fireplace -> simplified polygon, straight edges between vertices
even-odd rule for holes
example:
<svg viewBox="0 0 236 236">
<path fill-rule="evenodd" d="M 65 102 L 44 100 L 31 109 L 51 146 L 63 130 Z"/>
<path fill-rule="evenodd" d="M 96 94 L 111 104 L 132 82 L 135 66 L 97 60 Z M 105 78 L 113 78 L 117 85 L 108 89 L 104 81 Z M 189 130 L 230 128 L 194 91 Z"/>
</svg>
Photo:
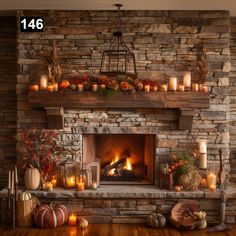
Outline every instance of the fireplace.
<svg viewBox="0 0 236 236">
<path fill-rule="evenodd" d="M 83 163 L 89 163 L 95 161 L 100 161 L 100 174 L 101 184 L 154 184 L 154 163 L 155 136 L 150 134 L 87 134 L 83 136 Z"/>
</svg>

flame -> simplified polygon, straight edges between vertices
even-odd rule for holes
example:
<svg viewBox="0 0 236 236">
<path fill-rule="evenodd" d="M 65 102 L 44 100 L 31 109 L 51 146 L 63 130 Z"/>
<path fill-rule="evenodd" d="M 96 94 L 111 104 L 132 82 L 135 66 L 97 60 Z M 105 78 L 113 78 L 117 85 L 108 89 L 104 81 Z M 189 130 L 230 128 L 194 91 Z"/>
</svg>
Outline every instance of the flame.
<svg viewBox="0 0 236 236">
<path fill-rule="evenodd" d="M 128 170 L 132 170 L 133 169 L 132 166 L 131 162 L 131 158 L 126 158 L 126 167 L 124 167 Z"/>
</svg>

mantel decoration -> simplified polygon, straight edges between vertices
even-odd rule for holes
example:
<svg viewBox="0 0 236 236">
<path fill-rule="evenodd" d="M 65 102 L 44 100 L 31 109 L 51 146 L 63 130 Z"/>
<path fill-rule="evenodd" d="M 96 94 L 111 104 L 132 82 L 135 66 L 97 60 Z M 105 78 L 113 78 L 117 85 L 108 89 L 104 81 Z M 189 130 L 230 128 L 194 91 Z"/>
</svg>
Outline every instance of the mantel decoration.
<svg viewBox="0 0 236 236">
<path fill-rule="evenodd" d="M 45 182 L 49 174 L 53 172 L 55 168 L 57 163 L 60 159 L 60 155 L 62 154 L 62 149 L 57 144 L 58 135 L 55 131 L 49 130 L 31 129 L 27 129 L 22 131 L 19 138 L 20 143 L 22 147 L 19 152 L 19 156 L 20 158 L 19 162 L 19 166 L 26 169 L 25 176 L 25 183 L 27 189 L 38 189 L 40 181 L 41 176 L 41 181 Z"/>
<path fill-rule="evenodd" d="M 124 40 L 122 31 L 121 30 L 121 14 L 120 9 L 122 6 L 122 4 L 115 4 L 118 10 L 117 11 L 117 15 L 116 30 L 112 35 L 110 42 L 110 46 L 108 50 L 104 50 L 103 52 L 101 64 L 100 69 L 100 74 L 109 75 L 128 75 L 136 79 L 137 75 L 135 57 L 134 53 L 129 49 Z"/>
</svg>

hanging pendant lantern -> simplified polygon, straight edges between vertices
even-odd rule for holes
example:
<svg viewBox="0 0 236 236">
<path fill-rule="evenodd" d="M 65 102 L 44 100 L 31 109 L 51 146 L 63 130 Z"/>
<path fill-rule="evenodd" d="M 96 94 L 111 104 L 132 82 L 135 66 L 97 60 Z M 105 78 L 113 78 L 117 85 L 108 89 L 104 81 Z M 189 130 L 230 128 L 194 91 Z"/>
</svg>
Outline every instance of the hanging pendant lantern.
<svg viewBox="0 0 236 236">
<path fill-rule="evenodd" d="M 117 31 L 113 32 L 110 42 L 110 46 L 108 50 L 104 50 L 103 52 L 101 64 L 100 69 L 100 74 L 106 75 L 110 76 L 125 75 L 135 78 L 137 77 L 137 75 L 135 57 L 134 53 L 128 48 L 124 40 L 122 32 L 120 29 L 121 20 L 120 11 L 121 4 L 116 4 L 114 5 L 118 8 L 117 15 Z"/>
</svg>

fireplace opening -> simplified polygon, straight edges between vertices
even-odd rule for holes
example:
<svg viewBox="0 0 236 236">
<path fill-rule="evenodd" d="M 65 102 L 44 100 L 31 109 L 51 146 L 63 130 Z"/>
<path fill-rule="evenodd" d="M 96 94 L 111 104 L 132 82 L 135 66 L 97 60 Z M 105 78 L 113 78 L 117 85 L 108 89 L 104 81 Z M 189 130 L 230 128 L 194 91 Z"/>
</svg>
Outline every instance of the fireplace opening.
<svg viewBox="0 0 236 236">
<path fill-rule="evenodd" d="M 101 184 L 153 184 L 154 182 L 154 159 L 155 139 L 155 135 L 139 134 L 88 134 L 83 136 L 83 163 L 89 163 L 95 161 L 100 161 L 100 176 Z"/>
</svg>

